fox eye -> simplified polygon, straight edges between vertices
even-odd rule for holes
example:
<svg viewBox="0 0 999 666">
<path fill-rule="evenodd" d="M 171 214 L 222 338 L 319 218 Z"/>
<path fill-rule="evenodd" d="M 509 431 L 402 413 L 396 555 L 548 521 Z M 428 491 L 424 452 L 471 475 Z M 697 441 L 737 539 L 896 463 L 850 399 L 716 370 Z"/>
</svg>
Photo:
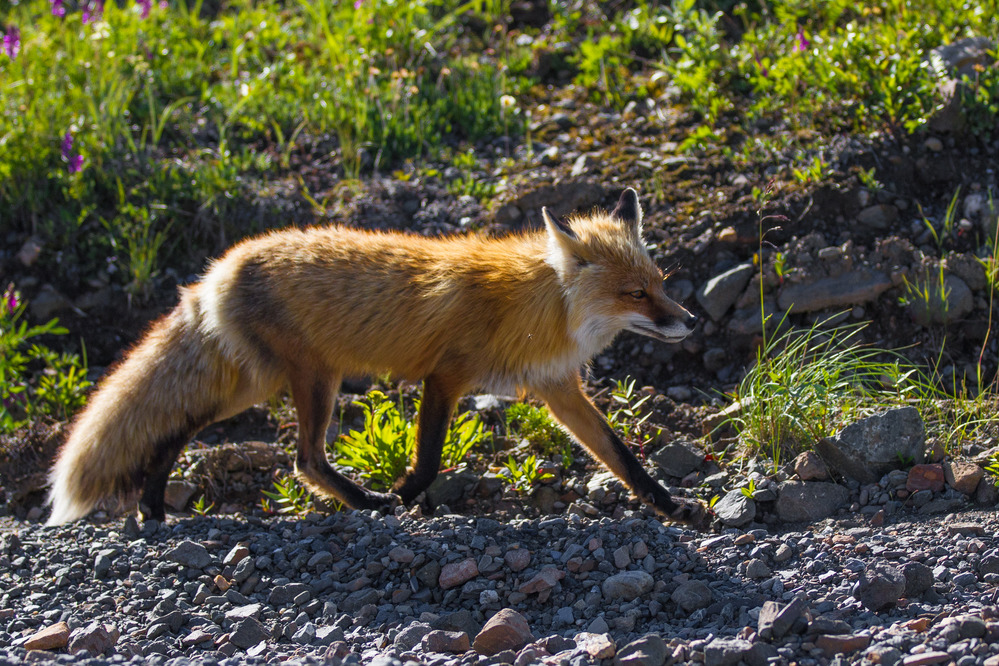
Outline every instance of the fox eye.
<svg viewBox="0 0 999 666">
<path fill-rule="evenodd" d="M 630 292 L 628 295 L 637 300 L 643 299 L 647 296 L 646 292 L 640 289 Z"/>
</svg>

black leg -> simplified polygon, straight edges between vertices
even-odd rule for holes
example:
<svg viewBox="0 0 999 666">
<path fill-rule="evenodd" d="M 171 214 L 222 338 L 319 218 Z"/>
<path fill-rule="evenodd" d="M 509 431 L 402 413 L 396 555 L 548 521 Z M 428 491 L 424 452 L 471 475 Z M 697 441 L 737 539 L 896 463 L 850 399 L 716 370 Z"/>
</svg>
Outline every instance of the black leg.
<svg viewBox="0 0 999 666">
<path fill-rule="evenodd" d="M 416 448 L 413 462 L 405 477 L 397 484 L 395 490 L 405 504 L 409 504 L 434 481 L 439 471 L 443 449 L 450 422 L 460 391 L 439 376 L 431 375 L 424 380 L 424 389 L 420 409 Z"/>
</svg>

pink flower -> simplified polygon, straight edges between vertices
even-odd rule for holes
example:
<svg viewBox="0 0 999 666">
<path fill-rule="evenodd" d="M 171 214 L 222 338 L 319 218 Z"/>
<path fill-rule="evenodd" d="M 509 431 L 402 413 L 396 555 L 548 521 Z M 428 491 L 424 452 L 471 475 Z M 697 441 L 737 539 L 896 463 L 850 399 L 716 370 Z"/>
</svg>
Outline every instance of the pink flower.
<svg viewBox="0 0 999 666">
<path fill-rule="evenodd" d="M 52 14 L 60 18 L 65 16 L 66 10 L 64 6 L 64 0 L 51 0 L 52 8 Z"/>
<path fill-rule="evenodd" d="M 805 37 L 804 29 L 800 26 L 796 36 L 796 43 L 794 48 L 794 52 L 803 52 L 807 50 L 810 45 L 810 41 Z"/>
<path fill-rule="evenodd" d="M 3 50 L 11 60 L 14 60 L 17 56 L 19 52 L 21 43 L 20 38 L 20 30 L 15 26 L 10 26 L 4 34 L 3 43 Z"/>
<path fill-rule="evenodd" d="M 143 19 L 148 18 L 151 8 L 152 4 L 152 0 L 137 0 L 137 4 L 141 7 L 141 16 Z"/>
<path fill-rule="evenodd" d="M 355 10 L 359 10 L 363 4 L 363 0 L 355 0 L 354 5 L 353 5 Z"/>
<path fill-rule="evenodd" d="M 84 159 L 82 155 L 77 154 L 73 156 L 69 159 L 68 173 L 74 174 L 80 171 L 82 167 Z"/>
</svg>

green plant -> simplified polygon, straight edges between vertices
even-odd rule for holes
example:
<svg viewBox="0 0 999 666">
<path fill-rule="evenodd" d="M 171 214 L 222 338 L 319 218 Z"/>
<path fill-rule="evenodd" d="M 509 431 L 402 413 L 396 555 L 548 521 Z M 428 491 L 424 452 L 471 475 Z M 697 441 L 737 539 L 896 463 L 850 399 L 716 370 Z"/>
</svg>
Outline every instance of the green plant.
<svg viewBox="0 0 999 666">
<path fill-rule="evenodd" d="M 739 489 L 742 495 L 748 498 L 752 499 L 754 494 L 756 491 L 756 487 L 755 480 L 749 479 L 746 484 Z"/>
<path fill-rule="evenodd" d="M 3 294 L 0 303 L 0 433 L 10 433 L 32 420 L 45 416 L 66 420 L 85 403 L 86 390 L 91 384 L 86 378 L 86 361 L 75 355 L 64 353 L 60 354 L 32 340 L 47 335 L 63 335 L 68 332 L 53 319 L 43 325 L 29 326 L 24 316 L 27 304 L 10 284 Z"/>
<path fill-rule="evenodd" d="M 569 435 L 553 420 L 545 407 L 538 407 L 525 403 L 515 403 L 506 410 L 506 430 L 508 437 L 525 439 L 532 450 L 539 452 L 545 457 L 560 456 L 567 467 L 573 460 L 572 449 L 573 441 Z"/>
<path fill-rule="evenodd" d="M 607 417 L 612 426 L 619 430 L 626 440 L 641 431 L 641 426 L 648 420 L 652 412 L 643 410 L 651 395 L 638 396 L 635 390 L 635 379 L 628 377 L 622 380 L 615 380 L 615 385 L 610 394 L 613 405 L 608 411 Z"/>
<path fill-rule="evenodd" d="M 938 248 L 942 249 L 945 243 L 949 241 L 953 238 L 957 220 L 957 205 L 961 187 L 958 185 L 945 212 L 943 220 L 941 222 L 939 231 L 934 223 L 925 216 L 922 206 L 917 202 L 917 205 L 924 224 L 933 237 Z"/>
<path fill-rule="evenodd" d="M 206 516 L 214 507 L 214 503 L 208 503 L 204 495 L 201 495 L 194 503 L 192 506 L 192 512 L 200 516 Z"/>
<path fill-rule="evenodd" d="M 262 490 L 261 507 L 268 512 L 272 512 L 271 502 L 275 503 L 277 507 L 276 511 L 283 514 L 291 514 L 297 516 L 302 516 L 314 510 L 314 502 L 311 494 L 293 475 L 283 475 L 273 482 L 273 491 Z"/>
<path fill-rule="evenodd" d="M 903 290 L 899 298 L 900 305 L 907 308 L 915 321 L 922 326 L 939 325 L 946 324 L 949 304 L 949 289 L 946 284 L 943 263 L 938 264 L 936 275 L 930 275 L 929 271 L 925 272 L 923 278 L 910 281 L 908 277 L 903 277 Z"/>
<path fill-rule="evenodd" d="M 382 392 L 376 390 L 368 393 L 364 399 L 355 402 L 364 412 L 364 424 L 362 430 L 352 430 L 338 437 L 333 446 L 336 464 L 354 469 L 362 478 L 368 479 L 376 490 L 387 490 L 405 471 L 413 456 L 417 433 L 417 422 L 406 418 L 402 403 L 395 404 Z M 471 449 L 488 441 L 492 437 L 478 415 L 466 411 L 452 419 L 444 442 L 442 462 L 447 468 L 456 467 L 463 461 Z M 420 406 L 417 400 L 413 406 L 417 412 Z"/>
<path fill-rule="evenodd" d="M 804 184 L 821 182 L 827 178 L 828 169 L 828 165 L 820 155 L 814 155 L 810 163 L 801 168 L 792 167 L 792 172 L 795 179 L 799 182 Z"/>
<path fill-rule="evenodd" d="M 552 474 L 541 471 L 541 463 L 531 453 L 522 463 L 518 463 L 511 454 L 504 464 L 504 468 L 500 472 L 500 477 L 507 481 L 518 493 L 524 494 L 530 492 L 537 483 L 552 478 Z"/>
<path fill-rule="evenodd" d="M 872 167 L 869 169 L 864 169 L 860 168 L 857 172 L 858 178 L 863 186 L 872 192 L 876 192 L 883 189 L 883 185 L 876 178 L 876 167 Z"/>
</svg>

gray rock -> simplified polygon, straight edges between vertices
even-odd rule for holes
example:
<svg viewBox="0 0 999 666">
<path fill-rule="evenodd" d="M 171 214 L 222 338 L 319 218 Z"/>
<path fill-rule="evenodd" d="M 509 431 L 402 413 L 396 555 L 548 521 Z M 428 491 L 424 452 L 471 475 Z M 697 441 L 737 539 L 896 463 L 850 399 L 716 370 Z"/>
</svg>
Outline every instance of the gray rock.
<svg viewBox="0 0 999 666">
<path fill-rule="evenodd" d="M 164 559 L 195 569 L 202 569 L 208 566 L 212 563 L 212 558 L 207 549 L 201 544 L 190 541 L 184 541 L 169 550 L 164 554 Z"/>
<path fill-rule="evenodd" d="M 480 480 L 478 475 L 466 469 L 461 469 L 439 474 L 426 490 L 427 503 L 434 507 L 445 505 L 454 505 L 468 495 L 468 491 Z"/>
<path fill-rule="evenodd" d="M 896 220 L 898 216 L 898 211 L 894 206 L 887 204 L 878 204 L 862 209 L 857 216 L 857 221 L 864 226 L 874 229 L 881 230 L 888 229 Z"/>
<path fill-rule="evenodd" d="M 814 522 L 832 516 L 849 498 L 849 491 L 844 487 L 837 484 L 824 482 L 805 482 L 790 481 L 780 484 L 776 508 L 778 517 L 785 522 Z"/>
<path fill-rule="evenodd" d="M 992 61 L 991 52 L 995 50 L 995 45 L 990 38 L 983 36 L 976 36 L 958 40 L 950 44 L 935 48 L 930 52 L 929 59 L 931 65 L 939 77 L 950 77 L 958 79 L 965 75 L 975 77 L 975 65 L 989 65 Z"/>
<path fill-rule="evenodd" d="M 894 566 L 879 562 L 867 568 L 855 586 L 854 595 L 865 606 L 871 610 L 877 611 L 895 604 L 905 594 L 906 584 L 906 579 L 901 570 Z"/>
<path fill-rule="evenodd" d="M 756 515 L 756 509 L 755 502 L 744 494 L 739 488 L 725 494 L 713 507 L 715 513 L 722 523 L 728 526 L 738 527 L 752 521 Z"/>
<path fill-rule="evenodd" d="M 904 577 L 905 581 L 904 596 L 908 598 L 915 598 L 920 596 L 933 585 L 934 579 L 932 569 L 926 565 L 922 563 L 914 561 L 908 561 L 901 565 L 900 570 Z"/>
<path fill-rule="evenodd" d="M 782 605 L 774 601 L 766 601 L 761 609 L 758 621 L 758 632 L 761 638 L 768 640 L 778 640 L 784 637 L 798 620 L 803 618 L 808 607 L 807 603 L 801 597 L 794 597 L 788 604 Z"/>
<path fill-rule="evenodd" d="M 230 632 L 230 642 L 243 649 L 246 649 L 254 646 L 261 642 L 270 638 L 270 634 L 265 628 L 257 619 L 250 617 L 239 621 L 234 624 Z"/>
<path fill-rule="evenodd" d="M 394 646 L 405 651 L 411 650 L 422 643 L 423 639 L 433 630 L 431 625 L 421 622 L 413 622 L 398 633 L 394 641 Z"/>
<path fill-rule="evenodd" d="M 711 590 L 703 581 L 697 580 L 692 580 L 681 584 L 671 595 L 671 599 L 679 608 L 688 613 L 707 607 L 713 600 L 713 594 Z"/>
<path fill-rule="evenodd" d="M 601 591 L 606 599 L 622 599 L 626 601 L 631 601 L 649 592 L 655 583 L 653 577 L 645 571 L 635 570 L 620 572 L 605 579 L 601 586 Z"/>
<path fill-rule="evenodd" d="M 423 637 L 422 645 L 423 651 L 434 653 L 440 653 L 463 654 L 470 649 L 470 638 L 468 634 L 462 631 L 454 631 L 432 630 Z"/>
<path fill-rule="evenodd" d="M 901 407 L 870 416 L 847 426 L 835 436 L 823 439 L 816 443 L 816 450 L 833 469 L 864 484 L 876 483 L 885 474 L 902 466 L 902 461 L 918 464 L 924 461 L 925 429 L 918 411 L 913 407 Z"/>
<path fill-rule="evenodd" d="M 704 666 L 734 666 L 745 659 L 753 650 L 753 644 L 747 640 L 738 638 L 715 638 L 706 645 L 704 651 Z"/>
<path fill-rule="evenodd" d="M 880 294 L 893 286 L 891 280 L 881 272 L 861 269 L 835 277 L 823 278 L 811 283 L 789 284 L 784 287 L 778 297 L 778 307 L 792 313 L 811 312 L 831 308 L 842 308 L 860 304 L 876 299 Z"/>
<path fill-rule="evenodd" d="M 694 444 L 686 441 L 677 441 L 669 444 L 649 455 L 650 460 L 657 465 L 670 476 L 681 478 L 700 468 L 703 463 L 704 455 Z"/>
<path fill-rule="evenodd" d="M 713 320 L 718 321 L 738 299 L 753 273 L 755 267 L 750 263 L 745 263 L 737 266 L 723 273 L 712 278 L 699 289 L 696 294 L 697 301 Z"/>
<path fill-rule="evenodd" d="M 666 642 L 658 634 L 648 634 L 625 645 L 617 650 L 614 661 L 615 666 L 664 666 L 671 652 Z"/>
</svg>

